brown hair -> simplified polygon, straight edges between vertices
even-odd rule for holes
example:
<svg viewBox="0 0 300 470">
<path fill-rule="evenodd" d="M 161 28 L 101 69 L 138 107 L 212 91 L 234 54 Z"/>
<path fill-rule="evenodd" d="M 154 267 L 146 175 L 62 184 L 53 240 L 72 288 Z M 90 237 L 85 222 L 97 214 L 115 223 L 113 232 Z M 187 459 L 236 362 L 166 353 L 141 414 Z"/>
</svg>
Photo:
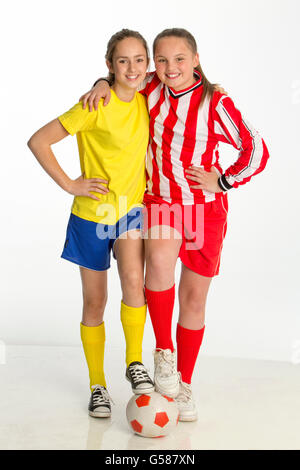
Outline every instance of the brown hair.
<svg viewBox="0 0 300 470">
<path fill-rule="evenodd" d="M 104 58 L 112 64 L 113 60 L 113 57 L 117 44 L 124 39 L 129 38 L 135 38 L 141 41 L 145 49 L 148 62 L 150 61 L 149 52 L 148 46 L 146 41 L 143 37 L 139 32 L 127 29 L 122 29 L 122 30 L 114 34 L 110 39 L 107 45 L 107 50 Z M 108 78 L 111 85 L 114 83 L 114 73 L 109 72 Z"/>
<path fill-rule="evenodd" d="M 176 37 L 180 38 L 185 39 L 193 53 L 193 54 L 197 54 L 197 45 L 196 41 L 194 37 L 191 33 L 186 30 L 182 28 L 173 28 L 169 29 L 166 29 L 157 35 L 154 41 L 153 46 L 153 54 L 155 57 L 155 51 L 159 40 L 166 37 Z M 215 85 L 210 83 L 206 77 L 204 73 L 200 64 L 193 69 L 197 71 L 201 74 L 203 86 L 203 92 L 201 100 L 201 105 L 207 96 L 211 98 L 215 90 Z"/>
</svg>

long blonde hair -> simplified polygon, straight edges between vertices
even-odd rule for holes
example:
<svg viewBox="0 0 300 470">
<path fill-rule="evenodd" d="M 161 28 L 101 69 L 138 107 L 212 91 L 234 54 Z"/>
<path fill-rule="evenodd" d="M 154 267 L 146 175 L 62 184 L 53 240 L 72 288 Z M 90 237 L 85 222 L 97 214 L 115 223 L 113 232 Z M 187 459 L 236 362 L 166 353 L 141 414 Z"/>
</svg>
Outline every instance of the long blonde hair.
<svg viewBox="0 0 300 470">
<path fill-rule="evenodd" d="M 197 45 L 196 41 L 194 37 L 191 33 L 186 30 L 182 28 L 173 28 L 169 29 L 166 29 L 157 35 L 154 41 L 153 46 L 153 56 L 155 56 L 155 51 L 158 43 L 160 39 L 167 37 L 176 37 L 181 38 L 186 40 L 189 47 L 192 50 L 193 54 L 197 54 Z M 204 73 L 200 64 L 193 69 L 200 73 L 202 78 L 203 89 L 203 93 L 201 99 L 201 105 L 207 96 L 211 98 L 215 90 L 215 84 L 210 83 L 206 77 Z"/>
<path fill-rule="evenodd" d="M 110 39 L 107 45 L 107 50 L 105 55 L 105 59 L 112 64 L 113 62 L 113 57 L 117 44 L 124 39 L 129 38 L 133 38 L 137 39 L 142 42 L 145 49 L 148 63 L 149 65 L 150 58 L 149 53 L 149 49 L 146 41 L 143 37 L 139 32 L 127 29 L 122 29 L 122 30 L 114 34 Z M 111 86 L 114 82 L 115 78 L 113 72 L 109 72 L 108 79 Z"/>
</svg>

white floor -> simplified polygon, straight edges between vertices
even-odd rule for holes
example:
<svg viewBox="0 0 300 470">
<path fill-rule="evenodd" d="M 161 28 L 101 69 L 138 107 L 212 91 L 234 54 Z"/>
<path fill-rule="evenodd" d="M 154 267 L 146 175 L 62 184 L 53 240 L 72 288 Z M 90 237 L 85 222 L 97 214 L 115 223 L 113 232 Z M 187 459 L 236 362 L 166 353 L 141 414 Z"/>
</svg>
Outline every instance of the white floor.
<svg viewBox="0 0 300 470">
<path fill-rule="evenodd" d="M 194 376 L 193 388 L 198 407 L 199 419 L 193 423 L 180 423 L 173 435 L 160 439 L 146 439 L 132 434 L 127 424 L 125 412 L 126 404 L 132 395 L 129 384 L 124 379 L 123 351 L 107 351 L 106 360 L 106 373 L 109 391 L 115 403 L 111 419 L 93 419 L 86 414 L 89 395 L 87 371 L 81 348 L 22 346 L 10 346 L 6 352 L 6 363 L 0 366 L 0 449 L 130 449 L 168 450 L 191 449 L 300 449 L 300 367 L 286 363 L 217 358 L 200 356 Z M 152 369 L 151 351 L 144 354 L 144 363 Z"/>
</svg>

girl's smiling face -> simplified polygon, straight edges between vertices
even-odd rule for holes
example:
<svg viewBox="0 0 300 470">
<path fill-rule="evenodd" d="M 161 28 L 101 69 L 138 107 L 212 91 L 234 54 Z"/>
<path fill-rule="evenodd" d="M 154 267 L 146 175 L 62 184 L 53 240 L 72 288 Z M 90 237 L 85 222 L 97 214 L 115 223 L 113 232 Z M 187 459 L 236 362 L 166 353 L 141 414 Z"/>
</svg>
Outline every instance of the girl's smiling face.
<svg viewBox="0 0 300 470">
<path fill-rule="evenodd" d="M 129 37 L 122 40 L 118 43 L 114 51 L 112 63 L 107 60 L 107 65 L 109 69 L 115 76 L 115 85 L 132 91 L 136 89 L 145 78 L 148 66 L 147 53 L 141 41 L 133 37 Z"/>
<path fill-rule="evenodd" d="M 194 77 L 194 69 L 199 63 L 199 57 L 198 53 L 194 54 L 185 39 L 171 36 L 159 40 L 156 46 L 154 59 L 157 75 L 162 82 L 176 91 L 179 91 L 189 87 L 196 81 Z"/>
</svg>

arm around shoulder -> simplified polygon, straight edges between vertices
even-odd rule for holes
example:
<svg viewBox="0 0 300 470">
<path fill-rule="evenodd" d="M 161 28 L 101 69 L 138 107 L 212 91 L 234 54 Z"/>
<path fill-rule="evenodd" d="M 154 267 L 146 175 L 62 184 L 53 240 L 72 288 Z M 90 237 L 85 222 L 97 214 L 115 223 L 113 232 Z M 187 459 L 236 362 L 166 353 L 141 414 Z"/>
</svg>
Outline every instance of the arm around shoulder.
<svg viewBox="0 0 300 470">
<path fill-rule="evenodd" d="M 90 112 L 94 109 L 97 110 L 100 99 L 103 98 L 103 106 L 106 106 L 109 102 L 111 97 L 110 84 L 109 80 L 105 78 L 99 78 L 94 84 L 92 89 L 88 92 L 81 96 L 79 101 L 83 101 L 82 102 L 83 109 L 85 109 L 87 104 Z"/>
</svg>

